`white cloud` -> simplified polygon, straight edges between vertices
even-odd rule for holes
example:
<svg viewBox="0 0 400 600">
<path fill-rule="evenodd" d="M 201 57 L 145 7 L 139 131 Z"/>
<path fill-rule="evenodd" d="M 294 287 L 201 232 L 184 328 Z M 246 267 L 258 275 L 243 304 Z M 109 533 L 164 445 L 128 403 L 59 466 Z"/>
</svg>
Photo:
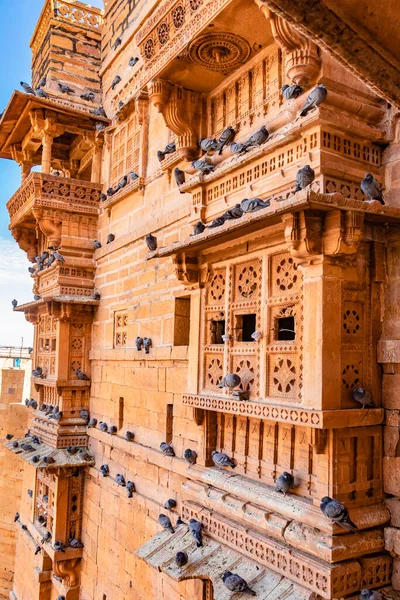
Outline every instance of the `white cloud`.
<svg viewBox="0 0 400 600">
<path fill-rule="evenodd" d="M 23 313 L 17 313 L 13 312 L 11 302 L 13 298 L 17 299 L 20 305 L 33 299 L 32 291 L 33 281 L 30 276 L 28 270 L 29 262 L 26 257 L 26 253 L 20 249 L 16 241 L 0 238 L 0 346 L 10 345 L 15 346 L 20 346 L 22 337 L 24 346 L 32 346 L 33 340 L 33 325 L 26 321 Z"/>
</svg>

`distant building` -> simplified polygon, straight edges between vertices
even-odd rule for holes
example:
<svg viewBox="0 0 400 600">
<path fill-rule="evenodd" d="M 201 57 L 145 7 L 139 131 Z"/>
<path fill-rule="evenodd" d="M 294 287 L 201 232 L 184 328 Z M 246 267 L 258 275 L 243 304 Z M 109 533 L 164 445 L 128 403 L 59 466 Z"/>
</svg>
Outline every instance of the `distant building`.
<svg viewBox="0 0 400 600">
<path fill-rule="evenodd" d="M 13 402 L 23 402 L 25 398 L 29 398 L 30 396 L 31 381 L 32 361 L 32 348 L 27 347 L 5 346 L 0 346 L 0 377 L 3 369 L 17 369 L 25 372 L 22 395 L 17 396 L 16 392 L 8 391 L 10 395 L 15 393 L 16 395 Z"/>
</svg>

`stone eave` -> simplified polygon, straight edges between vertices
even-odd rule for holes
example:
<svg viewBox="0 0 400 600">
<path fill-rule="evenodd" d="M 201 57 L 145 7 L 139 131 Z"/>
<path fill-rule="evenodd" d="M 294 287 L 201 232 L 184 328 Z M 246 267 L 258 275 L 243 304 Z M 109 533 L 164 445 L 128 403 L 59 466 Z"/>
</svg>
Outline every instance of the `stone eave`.
<svg viewBox="0 0 400 600">
<path fill-rule="evenodd" d="M 240 219 L 226 221 L 222 226 L 211 229 L 207 229 L 202 233 L 196 236 L 190 236 L 180 242 L 174 242 L 168 246 L 160 247 L 156 251 L 148 253 L 148 258 L 167 257 L 183 252 L 197 253 L 208 248 L 216 243 L 220 244 L 236 239 L 238 235 L 246 235 L 260 230 L 266 227 L 280 222 L 282 215 L 289 212 L 298 212 L 302 210 L 311 210 L 328 211 L 332 210 L 353 211 L 364 215 L 366 220 L 379 224 L 400 222 L 400 208 L 382 205 L 377 201 L 368 202 L 344 197 L 341 193 L 326 194 L 303 190 L 285 199 L 276 198 L 271 200 L 270 206 L 253 213 L 244 214 Z"/>
<path fill-rule="evenodd" d="M 99 306 L 99 300 L 96 300 L 90 297 L 79 296 L 61 295 L 57 295 L 55 296 L 49 296 L 43 297 L 38 300 L 19 305 L 13 309 L 15 313 L 16 312 L 25 312 L 32 309 L 40 306 L 49 302 L 56 302 L 66 304 L 81 304 L 92 306 Z"/>
<path fill-rule="evenodd" d="M 34 444 L 31 437 L 25 437 L 23 438 L 14 440 L 4 443 L 5 447 L 37 469 L 46 469 L 69 468 L 83 467 L 95 464 L 95 460 L 92 456 L 90 461 L 82 459 L 78 453 L 73 455 L 63 449 L 56 448 L 44 443 L 38 444 Z M 20 446 L 24 443 L 31 444 L 35 449 L 31 451 L 23 451 Z M 51 457 L 55 461 L 51 464 L 47 464 L 44 460 L 45 457 Z M 31 460 L 35 456 L 39 456 L 39 461 L 35 463 Z M 13 445 L 16 441 L 19 445 L 15 449 Z"/>
<path fill-rule="evenodd" d="M 66 115 L 70 118 L 76 119 L 79 118 L 87 121 L 89 128 L 94 130 L 94 123 L 99 122 L 109 124 L 110 120 L 104 117 L 95 116 L 88 110 L 81 108 L 75 108 L 70 104 L 70 100 L 64 103 L 62 99 L 54 98 L 41 98 L 15 90 L 13 93 L 0 121 L 0 158 L 13 159 L 9 147 L 11 143 L 20 143 L 31 128 L 31 122 L 29 116 L 29 111 L 33 109 L 50 109 L 57 113 Z"/>
</svg>

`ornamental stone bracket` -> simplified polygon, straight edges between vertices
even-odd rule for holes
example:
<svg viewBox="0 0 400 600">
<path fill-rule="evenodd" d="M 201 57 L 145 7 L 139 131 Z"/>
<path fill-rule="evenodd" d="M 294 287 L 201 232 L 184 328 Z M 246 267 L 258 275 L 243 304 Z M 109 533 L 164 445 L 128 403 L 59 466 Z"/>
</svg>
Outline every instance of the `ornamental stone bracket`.
<svg viewBox="0 0 400 600">
<path fill-rule="evenodd" d="M 20 248 L 26 252 L 28 260 L 33 263 L 35 262 L 35 258 L 37 254 L 37 244 L 36 233 L 34 229 L 30 229 L 21 227 L 15 227 L 11 229 L 11 233 L 13 237 L 18 244 Z"/>
<path fill-rule="evenodd" d="M 207 282 L 209 275 L 208 271 L 200 270 L 199 268 L 197 255 L 193 255 L 182 252 L 173 256 L 173 262 L 177 279 L 186 286 L 194 288 L 195 287 L 202 287 Z"/>
<path fill-rule="evenodd" d="M 58 561 L 54 561 L 53 566 L 53 571 L 56 576 L 61 578 L 64 585 L 69 588 L 76 587 L 79 583 L 79 575 L 80 559 L 68 559 L 70 560 Z"/>
<path fill-rule="evenodd" d="M 48 243 L 48 247 L 56 251 L 61 245 L 61 229 L 62 223 L 58 215 L 55 211 L 45 210 L 33 207 L 32 212 L 37 222 L 39 228 L 43 235 L 47 237 Z"/>
<path fill-rule="evenodd" d="M 178 155 L 186 160 L 191 160 L 197 157 L 199 152 L 197 143 L 200 137 L 201 127 L 203 119 L 202 100 L 201 94 L 170 83 L 160 79 L 157 79 L 150 82 L 148 86 L 149 99 L 163 116 L 167 127 L 177 136 L 176 147 Z"/>
</svg>

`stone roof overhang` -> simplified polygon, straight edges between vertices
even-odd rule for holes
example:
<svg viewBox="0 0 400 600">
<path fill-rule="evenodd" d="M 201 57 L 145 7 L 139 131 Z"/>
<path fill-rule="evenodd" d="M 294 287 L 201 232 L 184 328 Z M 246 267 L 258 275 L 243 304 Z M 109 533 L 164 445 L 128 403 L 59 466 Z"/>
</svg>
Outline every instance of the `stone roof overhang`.
<svg viewBox="0 0 400 600">
<path fill-rule="evenodd" d="M 93 115 L 90 111 L 72 107 L 70 100 L 69 102 L 54 98 L 41 98 L 15 90 L 0 120 L 0 158 L 12 159 L 10 146 L 17 143 L 21 143 L 25 136 L 31 128 L 30 111 L 34 109 L 47 109 L 71 119 L 71 124 L 76 123 L 86 124 L 86 128 L 94 131 L 94 124 L 97 122 L 110 123 L 108 118 Z"/>
<path fill-rule="evenodd" d="M 36 444 L 33 442 L 31 437 L 23 437 L 25 438 L 8 441 L 3 445 L 18 456 L 37 469 L 48 469 L 69 468 L 84 467 L 90 465 L 95 465 L 95 460 L 93 456 L 91 460 L 82 459 L 78 453 L 73 455 L 69 453 L 66 449 L 58 449 L 44 443 Z M 30 444 L 35 448 L 31 451 L 24 451 L 20 445 L 25 443 Z M 47 464 L 44 460 L 45 457 L 51 457 L 55 461 L 51 464 Z M 32 459 L 35 456 L 39 456 L 39 462 L 33 462 Z M 13 447 L 14 442 L 18 442 L 18 447 Z"/>
<path fill-rule="evenodd" d="M 258 600 L 312 600 L 316 594 L 294 583 L 287 578 L 256 562 L 245 557 L 221 543 L 203 535 L 203 547 L 197 548 L 193 538 L 188 529 L 187 525 L 183 524 L 175 528 L 175 534 L 164 531 L 156 534 L 134 553 L 153 568 L 164 573 L 177 582 L 190 579 L 196 579 L 209 580 L 213 586 L 213 600 L 231 600 L 232 594 L 224 585 L 222 581 L 222 576 L 225 571 L 229 570 L 245 578 L 251 588 L 256 592 Z M 175 556 L 178 551 L 186 551 L 189 557 L 188 564 L 180 569 L 175 563 Z M 240 594 L 234 594 L 236 599 L 248 597 Z"/>
<path fill-rule="evenodd" d="M 93 306 L 99 306 L 100 301 L 95 299 L 91 297 L 80 296 L 62 295 L 57 295 L 51 296 L 42 297 L 38 300 L 33 301 L 19 305 L 12 310 L 15 312 L 25 312 L 50 302 L 54 302 L 66 304 L 75 304 Z"/>
</svg>

